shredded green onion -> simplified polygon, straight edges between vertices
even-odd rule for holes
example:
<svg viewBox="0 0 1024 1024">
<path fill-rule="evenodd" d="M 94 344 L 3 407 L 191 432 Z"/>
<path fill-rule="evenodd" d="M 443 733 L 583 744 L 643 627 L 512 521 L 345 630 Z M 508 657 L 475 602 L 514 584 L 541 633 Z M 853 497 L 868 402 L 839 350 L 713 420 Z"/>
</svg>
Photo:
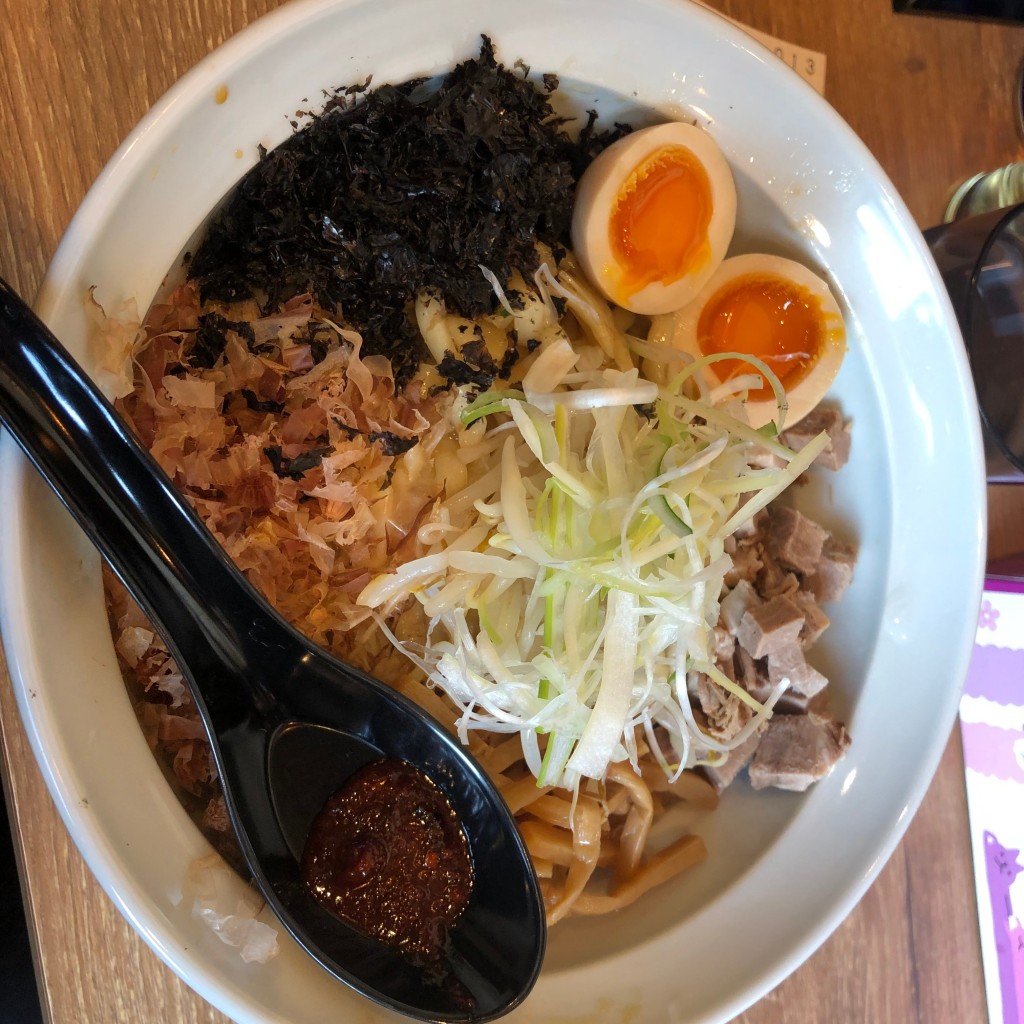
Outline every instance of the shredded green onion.
<svg viewBox="0 0 1024 1024">
<path fill-rule="evenodd" d="M 776 421 L 756 430 L 747 423 L 740 396 L 725 388 L 714 396 L 698 382 L 701 367 L 739 353 L 724 353 L 688 362 L 665 387 L 644 379 L 629 359 L 651 356 L 650 345 L 613 332 L 599 301 L 574 291 L 573 280 L 537 272 L 538 292 L 525 297 L 530 309 L 547 311 L 553 294 L 566 298 L 588 337 L 575 344 L 550 324 L 519 389 L 489 390 L 470 400 L 457 417 L 459 430 L 474 425 L 474 447 L 489 454 L 469 463 L 470 482 L 459 494 L 438 500 L 434 515 L 447 525 L 424 556 L 370 582 L 359 598 L 380 620 L 412 597 L 422 603 L 429 617 L 426 648 L 407 646 L 387 633 L 462 710 L 457 727 L 464 741 L 472 729 L 520 733 L 525 757 L 542 785 L 577 786 L 581 778 L 603 779 L 609 764 L 627 759 L 637 764 L 637 735 L 645 736 L 659 762 L 671 772 L 714 760 L 767 719 L 781 688 L 762 705 L 715 666 L 711 645 L 726 574 L 732 566 L 724 541 L 803 473 L 829 440 L 824 433 L 796 453 L 779 440 L 787 402 L 777 377 L 758 359 L 744 355 L 771 386 L 779 409 Z M 725 744 L 706 735 L 695 722 L 686 687 L 687 672 L 700 671 L 753 712 L 740 734 Z M 783 465 L 763 469 L 766 452 Z M 672 747 L 662 753 L 656 730 Z"/>
</svg>

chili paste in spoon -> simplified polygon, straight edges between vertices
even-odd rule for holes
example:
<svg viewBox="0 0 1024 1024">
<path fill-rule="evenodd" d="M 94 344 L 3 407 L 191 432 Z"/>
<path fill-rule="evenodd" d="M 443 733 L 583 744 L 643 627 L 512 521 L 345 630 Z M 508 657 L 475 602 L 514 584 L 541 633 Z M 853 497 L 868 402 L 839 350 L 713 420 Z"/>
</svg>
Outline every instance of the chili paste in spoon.
<svg viewBox="0 0 1024 1024">
<path fill-rule="evenodd" d="M 321 905 L 367 935 L 397 949 L 431 960 L 441 956 L 449 930 L 465 909 L 472 891 L 473 871 L 466 836 L 449 800 L 425 773 L 399 760 L 382 760 L 360 769 L 329 799 L 312 824 L 301 860 L 304 880 L 311 894 Z"/>
</svg>

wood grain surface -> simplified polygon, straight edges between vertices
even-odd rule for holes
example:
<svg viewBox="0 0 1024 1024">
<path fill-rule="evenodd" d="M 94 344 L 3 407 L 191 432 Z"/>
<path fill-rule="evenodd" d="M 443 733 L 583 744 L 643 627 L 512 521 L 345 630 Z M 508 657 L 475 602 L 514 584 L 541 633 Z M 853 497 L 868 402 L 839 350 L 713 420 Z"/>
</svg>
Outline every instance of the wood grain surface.
<svg viewBox="0 0 1024 1024">
<path fill-rule="evenodd" d="M 74 210 L 123 137 L 173 81 L 222 41 L 274 6 L 273 0 L 86 0 L 76 5 L 45 0 L 3 0 L 0 12 L 0 274 L 27 297 L 33 295 Z M 1017 130 L 1017 74 L 1024 51 L 1024 28 L 893 14 L 887 0 L 832 5 L 810 0 L 718 0 L 712 5 L 754 27 L 828 55 L 826 96 L 873 152 L 923 228 L 938 221 L 951 187 L 973 173 L 1024 158 Z M 927 797 L 896 852 L 851 916 L 803 967 L 740 1018 L 743 1024 L 800 1024 L 981 1022 L 985 1016 L 959 733 L 954 731 Z M 4 670 L 0 684 L 5 780 L 23 872 L 45 1011 L 53 1024 L 222 1024 L 226 1020 L 166 969 L 122 919 L 88 872 L 57 816 L 32 757 Z M 1024 488 L 991 488 L 990 553 L 1024 550 Z"/>
</svg>

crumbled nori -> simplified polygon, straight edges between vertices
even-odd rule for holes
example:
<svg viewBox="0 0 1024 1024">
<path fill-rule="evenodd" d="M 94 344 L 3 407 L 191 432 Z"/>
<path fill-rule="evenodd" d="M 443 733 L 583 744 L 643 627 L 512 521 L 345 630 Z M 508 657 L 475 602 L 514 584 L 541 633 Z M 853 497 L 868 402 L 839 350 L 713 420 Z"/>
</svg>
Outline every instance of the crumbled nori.
<svg viewBox="0 0 1024 1024">
<path fill-rule="evenodd" d="M 384 455 L 393 457 L 405 453 L 417 444 L 419 439 L 415 437 L 403 438 L 390 431 L 372 431 L 368 436 L 370 441 L 380 444 Z"/>
<path fill-rule="evenodd" d="M 462 361 L 480 370 L 489 372 L 493 375 L 498 373 L 497 365 L 487 349 L 482 338 L 476 338 L 460 347 L 459 357 Z"/>
<path fill-rule="evenodd" d="M 418 437 L 404 438 L 390 431 L 362 431 L 345 423 L 336 417 L 332 417 L 337 427 L 347 434 L 350 439 L 360 436 L 365 437 L 371 443 L 379 443 L 385 456 L 398 456 L 408 451 L 418 443 Z"/>
<path fill-rule="evenodd" d="M 301 480 L 305 473 L 319 466 L 324 457 L 333 453 L 334 449 L 330 446 L 312 448 L 292 458 L 284 456 L 280 445 L 266 446 L 263 450 L 279 480 L 289 478 L 296 481 Z"/>
<path fill-rule="evenodd" d="M 282 412 L 284 408 L 284 403 L 271 400 L 261 400 L 253 391 L 246 389 L 242 389 L 241 393 L 246 402 L 247 407 L 252 410 L 258 412 L 274 413 L 276 414 Z"/>
<path fill-rule="evenodd" d="M 199 315 L 199 321 L 192 348 L 189 354 L 190 365 L 196 368 L 211 369 L 223 352 L 226 344 L 226 332 L 231 329 L 251 344 L 255 341 L 255 334 L 251 323 L 242 321 L 233 321 L 216 312 Z"/>
<path fill-rule="evenodd" d="M 292 339 L 293 344 L 308 344 L 310 349 L 310 355 L 314 365 L 320 364 L 334 345 L 334 330 L 312 318 L 304 327 L 294 333 Z"/>
<path fill-rule="evenodd" d="M 473 385 L 481 389 L 488 389 L 493 382 L 495 375 L 493 371 L 476 366 L 465 360 L 454 356 L 451 352 L 446 352 L 437 366 L 438 373 L 451 385 L 457 386 L 466 385 Z"/>
<path fill-rule="evenodd" d="M 498 376 L 504 380 L 508 380 L 511 376 L 512 369 L 519 360 L 521 355 L 517 343 L 517 339 L 512 336 L 517 333 L 514 331 L 510 331 L 509 344 L 503 356 L 501 364 L 498 370 Z"/>
<path fill-rule="evenodd" d="M 255 297 L 269 309 L 308 289 L 318 304 L 332 310 L 339 306 L 341 318 L 364 335 L 364 353 L 389 355 L 399 380 L 406 379 L 426 353 L 407 307 L 420 288 L 437 288 L 450 308 L 470 318 L 494 309 L 493 290 L 478 268 L 481 263 L 506 282 L 516 268 L 528 276 L 536 269 L 535 241 L 557 245 L 568 241 L 572 192 L 583 169 L 600 150 L 629 129 L 595 132 L 593 114 L 573 141 L 551 108 L 547 94 L 557 86 L 556 76 L 544 75 L 544 90 L 496 61 L 490 41 L 484 36 L 479 58 L 457 65 L 433 92 L 421 80 L 367 90 L 366 85 L 337 92 L 328 100 L 325 111 L 269 154 L 261 147 L 261 158 L 215 215 L 188 269 L 203 298 L 227 302 Z"/>
</svg>

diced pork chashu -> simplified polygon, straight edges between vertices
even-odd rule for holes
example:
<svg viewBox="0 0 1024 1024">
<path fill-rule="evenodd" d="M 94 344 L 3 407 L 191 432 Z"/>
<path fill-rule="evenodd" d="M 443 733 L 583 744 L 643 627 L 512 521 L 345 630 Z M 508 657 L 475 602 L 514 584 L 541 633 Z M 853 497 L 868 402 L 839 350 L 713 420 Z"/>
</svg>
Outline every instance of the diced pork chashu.
<svg viewBox="0 0 1024 1024">
<path fill-rule="evenodd" d="M 735 680 L 757 701 L 763 704 L 768 698 L 771 692 L 771 685 L 768 680 L 766 667 L 764 662 L 757 662 L 741 646 L 737 645 L 735 650 L 733 663 Z"/>
<path fill-rule="evenodd" d="M 725 575 L 724 581 L 727 586 L 734 586 L 741 581 L 753 582 L 762 570 L 764 565 L 762 558 L 762 546 L 754 541 L 737 544 L 732 552 L 728 552 L 732 558 L 732 565 Z"/>
<path fill-rule="evenodd" d="M 829 435 L 829 444 L 815 459 L 814 464 L 832 470 L 838 470 L 848 461 L 851 444 L 851 431 L 849 422 L 844 422 L 841 411 L 834 405 L 820 404 L 793 427 L 784 431 L 780 440 L 795 451 L 799 451 L 810 441 L 824 431 Z"/>
<path fill-rule="evenodd" d="M 772 787 L 801 792 L 828 773 L 841 757 L 851 742 L 844 726 L 829 717 L 811 713 L 806 715 L 776 715 L 770 720 L 748 770 L 753 789 Z"/>
<path fill-rule="evenodd" d="M 728 628 L 717 624 L 712 631 L 712 646 L 715 662 L 721 667 L 732 662 L 736 645 L 735 636 Z"/>
<path fill-rule="evenodd" d="M 761 543 L 757 547 L 761 567 L 756 576 L 755 588 L 761 597 L 766 600 L 780 595 L 793 596 L 800 590 L 800 577 L 785 568 Z"/>
<path fill-rule="evenodd" d="M 750 580 L 740 579 L 722 599 L 720 603 L 720 622 L 731 633 L 735 635 L 743 618 L 747 611 L 759 605 L 761 601 Z"/>
<path fill-rule="evenodd" d="M 747 767 L 753 757 L 762 737 L 763 727 L 757 729 L 740 745 L 729 752 L 727 758 L 724 763 L 713 766 L 703 766 L 702 771 L 719 793 L 732 783 L 741 771 Z"/>
<path fill-rule="evenodd" d="M 784 506 L 772 507 L 764 545 L 768 553 L 783 567 L 804 576 L 816 571 L 821 558 L 824 544 L 829 537 L 828 531 L 795 509 Z"/>
<path fill-rule="evenodd" d="M 812 646 L 826 630 L 830 624 L 830 619 L 817 603 L 812 594 L 802 590 L 794 595 L 794 599 L 800 607 L 805 619 L 805 624 L 800 634 L 800 644 L 806 649 Z"/>
<path fill-rule="evenodd" d="M 697 693 L 699 704 L 706 717 L 710 735 L 722 742 L 726 743 L 733 739 L 750 719 L 752 712 L 749 706 L 734 694 L 730 693 L 701 673 L 697 682 Z"/>
<path fill-rule="evenodd" d="M 732 536 L 741 544 L 753 540 L 759 536 L 767 515 L 766 510 L 761 509 L 754 516 L 744 521 L 734 532 Z M 750 496 L 741 496 L 739 507 L 746 503 Z"/>
<path fill-rule="evenodd" d="M 775 714 L 784 715 L 806 715 L 811 707 L 811 698 L 790 687 L 781 695 L 775 705 L 773 710 Z"/>
<path fill-rule="evenodd" d="M 798 640 L 779 648 L 771 653 L 767 658 L 768 679 L 773 687 L 788 679 L 789 688 L 798 692 L 807 698 L 815 696 L 829 684 L 827 678 L 807 662 L 803 649 Z"/>
<path fill-rule="evenodd" d="M 797 643 L 805 620 L 799 605 L 789 597 L 781 595 L 749 608 L 744 614 L 736 631 L 737 642 L 755 659 L 760 659 L 791 644 Z"/>
<path fill-rule="evenodd" d="M 857 551 L 855 546 L 830 537 L 823 546 L 821 556 L 815 569 L 806 579 L 806 587 L 820 604 L 837 601 L 843 594 L 852 580 Z"/>
</svg>

